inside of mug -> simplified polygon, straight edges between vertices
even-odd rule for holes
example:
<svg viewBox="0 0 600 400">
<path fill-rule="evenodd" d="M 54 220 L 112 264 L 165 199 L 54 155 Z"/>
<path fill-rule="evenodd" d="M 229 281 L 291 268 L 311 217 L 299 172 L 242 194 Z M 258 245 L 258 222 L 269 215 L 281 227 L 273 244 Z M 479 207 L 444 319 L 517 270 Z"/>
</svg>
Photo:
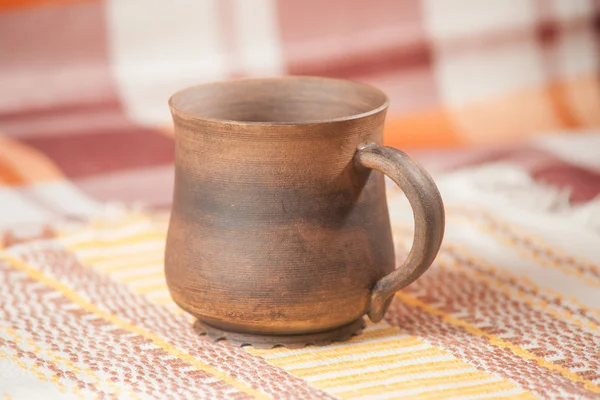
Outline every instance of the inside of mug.
<svg viewBox="0 0 600 400">
<path fill-rule="evenodd" d="M 201 119 L 255 123 L 274 123 L 295 124 L 321 122 L 332 120 L 349 119 L 377 111 L 387 105 L 387 97 L 383 92 L 369 85 L 350 81 L 313 77 L 284 77 L 286 78 L 243 79 L 199 85 L 178 92 L 172 96 L 170 103 L 172 108 L 190 116 Z"/>
</svg>

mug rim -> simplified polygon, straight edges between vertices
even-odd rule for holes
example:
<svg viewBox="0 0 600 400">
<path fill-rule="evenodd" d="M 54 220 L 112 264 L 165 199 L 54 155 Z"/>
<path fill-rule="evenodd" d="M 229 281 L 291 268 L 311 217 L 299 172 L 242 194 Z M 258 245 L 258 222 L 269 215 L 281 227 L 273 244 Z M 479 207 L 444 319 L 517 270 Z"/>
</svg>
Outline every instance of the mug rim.
<svg viewBox="0 0 600 400">
<path fill-rule="evenodd" d="M 387 109 L 389 105 L 389 97 L 380 89 L 370 84 L 349 79 L 335 78 L 307 75 L 286 75 L 282 76 L 260 77 L 250 77 L 234 78 L 222 80 L 209 81 L 185 87 L 175 92 L 169 97 L 168 104 L 172 114 L 177 117 L 191 122 L 245 126 L 300 126 L 326 124 L 340 122 L 346 122 L 358 120 L 377 114 Z M 194 114 L 183 110 L 174 104 L 177 97 L 181 96 L 185 93 L 200 89 L 209 86 L 229 84 L 233 82 L 251 81 L 256 82 L 267 82 L 282 81 L 285 80 L 294 80 L 298 81 L 307 80 L 319 80 L 331 83 L 335 82 L 350 85 L 362 86 L 365 89 L 382 97 L 383 101 L 380 105 L 367 111 L 350 115 L 319 120 L 293 121 L 246 121 L 222 118 L 215 118 L 200 116 Z"/>
</svg>

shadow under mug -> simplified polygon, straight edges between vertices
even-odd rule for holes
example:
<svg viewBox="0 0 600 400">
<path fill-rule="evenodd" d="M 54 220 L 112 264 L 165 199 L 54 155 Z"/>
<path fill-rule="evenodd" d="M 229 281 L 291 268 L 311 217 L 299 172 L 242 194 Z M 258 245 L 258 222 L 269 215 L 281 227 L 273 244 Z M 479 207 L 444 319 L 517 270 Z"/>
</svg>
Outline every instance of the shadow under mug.
<svg viewBox="0 0 600 400">
<path fill-rule="evenodd" d="M 323 344 L 347 338 L 364 328 L 363 314 L 376 323 L 382 319 L 395 292 L 411 283 L 425 272 L 435 258 L 443 239 L 445 220 L 443 201 L 430 175 L 401 151 L 382 145 L 384 121 L 389 101 L 383 92 L 369 85 L 350 81 L 315 77 L 284 77 L 233 80 L 199 85 L 174 93 L 169 102 L 175 126 L 175 187 L 165 255 L 166 280 L 172 297 L 177 304 L 197 318 L 196 330 L 217 339 L 225 338 L 236 344 L 252 344 L 258 347 L 286 346 L 297 347 L 310 343 Z M 407 259 L 396 269 L 383 173 L 404 191 L 413 209 L 415 225 L 414 241 Z"/>
</svg>

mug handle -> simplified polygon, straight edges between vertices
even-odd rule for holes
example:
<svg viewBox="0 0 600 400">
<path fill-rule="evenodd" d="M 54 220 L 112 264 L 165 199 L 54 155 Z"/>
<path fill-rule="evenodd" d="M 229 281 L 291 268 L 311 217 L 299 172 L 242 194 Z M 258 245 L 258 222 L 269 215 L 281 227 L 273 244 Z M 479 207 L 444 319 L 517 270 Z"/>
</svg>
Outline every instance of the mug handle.
<svg viewBox="0 0 600 400">
<path fill-rule="evenodd" d="M 383 318 L 395 293 L 420 277 L 430 266 L 437 254 L 443 239 L 445 226 L 445 214 L 443 202 L 437 187 L 428 172 L 412 160 L 403 152 L 392 147 L 382 146 L 372 143 L 359 148 L 355 156 L 355 163 L 358 168 L 368 168 L 384 173 L 390 178 L 402 189 L 410 203 L 414 216 L 414 237 L 412 247 L 406 260 L 396 269 L 386 276 L 380 279 L 372 288 L 370 306 L 367 314 L 372 322 L 379 322 Z"/>
</svg>

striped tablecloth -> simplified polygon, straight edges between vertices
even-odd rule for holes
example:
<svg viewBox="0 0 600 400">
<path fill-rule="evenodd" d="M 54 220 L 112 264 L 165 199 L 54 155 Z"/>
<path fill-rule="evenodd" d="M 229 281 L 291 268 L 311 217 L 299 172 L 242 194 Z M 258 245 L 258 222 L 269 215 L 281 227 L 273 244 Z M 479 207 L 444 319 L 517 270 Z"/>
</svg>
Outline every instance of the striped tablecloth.
<svg viewBox="0 0 600 400">
<path fill-rule="evenodd" d="M 600 399 L 600 134 L 600 4 L 598 0 L 131 0 L 1 0 L 0 5 L 0 399 L 139 398 L 416 399 L 539 398 Z M 322 348 L 260 350 L 228 347 L 194 335 L 190 319 L 169 300 L 162 273 L 162 252 L 173 187 L 173 140 L 167 98 L 176 90 L 201 82 L 239 77 L 289 74 L 330 76 L 367 82 L 384 90 L 391 99 L 384 141 L 408 152 L 434 174 L 447 206 L 448 220 L 444 245 L 434 265 L 424 276 L 397 295 L 384 321 L 349 341 Z M 398 260 L 405 258 L 412 234 L 412 214 L 402 194 L 391 185 L 388 193 Z"/>
<path fill-rule="evenodd" d="M 448 221 L 444 245 L 432 268 L 420 279 L 397 294 L 383 322 L 369 325 L 364 333 L 347 342 L 298 350 L 238 348 L 195 335 L 190 317 L 177 308 L 168 295 L 163 276 L 163 252 L 168 212 L 110 205 L 84 221 L 67 218 L 58 223 L 8 231 L 4 235 L 4 247 L 0 255 L 0 392 L 7 398 L 191 398 L 372 399 L 409 398 L 413 399 L 546 398 L 592 399 L 600 397 L 600 203 L 595 198 L 600 191 L 600 134 L 556 137 L 521 148 L 462 154 L 426 153 L 415 154 L 433 173 L 446 203 Z M 412 215 L 405 197 L 392 185 L 388 192 L 398 260 L 405 258 L 412 239 Z M 4 201 L 2 211 L 16 214 L 20 211 Z"/>
</svg>

